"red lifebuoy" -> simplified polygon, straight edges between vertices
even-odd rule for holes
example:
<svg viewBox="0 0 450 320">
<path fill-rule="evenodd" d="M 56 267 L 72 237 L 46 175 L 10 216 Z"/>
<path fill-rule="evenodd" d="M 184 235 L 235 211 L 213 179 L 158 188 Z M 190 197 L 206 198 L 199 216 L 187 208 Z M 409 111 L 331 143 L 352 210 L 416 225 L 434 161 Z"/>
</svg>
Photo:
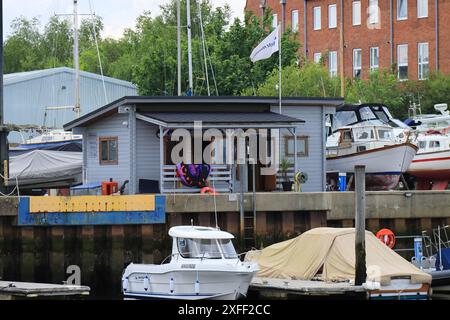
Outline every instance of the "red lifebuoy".
<svg viewBox="0 0 450 320">
<path fill-rule="evenodd" d="M 217 195 L 217 193 L 213 188 L 207 187 L 203 187 L 205 188 L 202 188 L 200 193 L 203 194 L 208 194 Z"/>
<path fill-rule="evenodd" d="M 378 231 L 376 235 L 376 237 L 382 241 L 385 245 L 392 249 L 394 248 L 396 240 L 395 237 L 395 235 L 391 230 L 387 229 L 383 229 L 379 231 Z"/>
</svg>

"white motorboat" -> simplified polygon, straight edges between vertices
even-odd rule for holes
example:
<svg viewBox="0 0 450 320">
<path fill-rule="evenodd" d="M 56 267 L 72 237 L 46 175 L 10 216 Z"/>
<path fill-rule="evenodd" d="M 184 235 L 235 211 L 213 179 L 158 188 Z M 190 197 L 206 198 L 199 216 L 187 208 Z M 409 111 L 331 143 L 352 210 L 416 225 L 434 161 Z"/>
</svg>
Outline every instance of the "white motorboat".
<svg viewBox="0 0 450 320">
<path fill-rule="evenodd" d="M 125 299 L 166 299 L 189 300 L 214 299 L 223 300 L 236 300 L 247 295 L 248 288 L 255 273 L 259 270 L 256 263 L 241 262 L 232 243 L 233 235 L 229 233 L 214 228 L 193 226 L 178 226 L 170 229 L 169 234 L 173 239 L 172 253 L 170 257 L 170 262 L 159 265 L 137 264 L 130 264 L 124 271 L 122 278 L 122 291 Z"/>
<path fill-rule="evenodd" d="M 436 190 L 445 190 L 448 186 L 450 179 L 450 135 L 437 131 L 430 131 L 427 133 L 422 133 L 418 135 L 418 140 L 419 150 L 417 154 L 414 158 L 410 167 L 408 173 L 416 177 L 417 181 L 416 189 L 421 190 L 427 190 L 431 189 Z"/>
<path fill-rule="evenodd" d="M 375 125 L 360 123 L 353 126 L 346 126 L 339 129 L 328 138 L 327 145 L 327 171 L 330 175 L 334 173 L 353 173 L 355 165 L 362 165 L 366 166 L 367 182 L 367 188 L 374 190 L 388 190 L 396 187 L 399 181 L 401 174 L 407 171 L 418 149 L 416 146 L 408 142 L 403 143 L 399 143 L 392 127 L 385 125 Z"/>
</svg>

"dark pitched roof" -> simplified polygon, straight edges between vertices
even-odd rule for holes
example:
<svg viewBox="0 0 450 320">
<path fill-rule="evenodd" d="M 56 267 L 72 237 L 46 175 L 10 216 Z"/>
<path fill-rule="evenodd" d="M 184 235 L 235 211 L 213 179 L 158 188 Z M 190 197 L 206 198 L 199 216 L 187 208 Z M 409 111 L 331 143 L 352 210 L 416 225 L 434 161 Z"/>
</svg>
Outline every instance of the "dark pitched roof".
<svg viewBox="0 0 450 320">
<path fill-rule="evenodd" d="M 141 113 L 142 115 L 167 123 L 192 123 L 196 121 L 201 121 L 205 123 L 270 123 L 274 122 L 281 123 L 301 123 L 305 121 L 271 112 L 231 112 L 227 113 L 219 112 L 210 112 L 208 113 L 192 112 L 193 113 L 185 112 L 180 113 L 176 112 L 158 112 L 156 113 Z"/>
<path fill-rule="evenodd" d="M 138 110 L 141 112 L 151 112 L 153 107 L 168 105 L 176 105 L 181 107 L 185 107 L 188 112 L 190 106 L 201 106 L 205 108 L 217 106 L 228 106 L 236 105 L 264 107 L 277 106 L 279 102 L 278 98 L 274 97 L 207 97 L 203 96 L 193 97 L 161 97 L 139 96 L 124 97 L 64 125 L 64 130 L 70 130 L 76 127 L 83 127 L 104 117 L 117 113 L 120 106 L 133 105 L 145 110 Z M 313 98 L 287 97 L 282 100 L 283 106 L 295 106 L 299 107 L 306 106 L 321 106 L 337 107 L 344 104 L 343 98 Z"/>
</svg>

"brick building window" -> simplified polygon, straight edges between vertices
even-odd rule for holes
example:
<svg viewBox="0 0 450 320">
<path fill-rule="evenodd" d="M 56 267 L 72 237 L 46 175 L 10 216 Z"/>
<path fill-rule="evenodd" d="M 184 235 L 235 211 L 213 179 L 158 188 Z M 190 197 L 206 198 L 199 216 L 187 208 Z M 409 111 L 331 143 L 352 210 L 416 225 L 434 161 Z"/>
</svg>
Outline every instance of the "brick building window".
<svg viewBox="0 0 450 320">
<path fill-rule="evenodd" d="M 275 29 L 278 25 L 278 16 L 277 14 L 273 14 L 272 19 L 272 27 Z"/>
<path fill-rule="evenodd" d="M 337 66 L 337 51 L 330 51 L 329 54 L 329 72 L 331 77 L 337 76 L 338 69 Z"/>
<path fill-rule="evenodd" d="M 328 26 L 331 30 L 331 28 L 336 28 L 337 26 L 337 8 L 336 4 L 333 4 L 328 6 Z"/>
<path fill-rule="evenodd" d="M 379 47 L 371 47 L 370 50 L 370 70 L 373 71 L 377 70 L 379 67 Z"/>
<path fill-rule="evenodd" d="M 353 52 L 353 74 L 354 78 L 360 79 L 361 77 L 362 58 L 362 50 L 360 49 L 354 49 Z"/>
<path fill-rule="evenodd" d="M 406 20 L 408 16 L 408 7 L 407 0 L 397 0 L 397 20 Z"/>
<path fill-rule="evenodd" d="M 401 44 L 403 45 L 398 45 L 397 50 L 397 54 L 398 72 L 398 76 L 399 80 L 407 80 L 408 78 L 408 45 L 406 44 Z"/>
<path fill-rule="evenodd" d="M 419 80 L 423 80 L 428 78 L 429 70 L 429 47 L 428 43 L 419 43 L 418 46 L 418 78 Z"/>
<path fill-rule="evenodd" d="M 322 56 L 323 55 L 319 52 L 320 53 L 314 53 L 313 60 L 314 58 L 314 63 L 320 63 Z"/>
<path fill-rule="evenodd" d="M 313 10 L 313 24 L 314 30 L 320 30 L 321 28 L 321 7 L 314 7 Z"/>
<path fill-rule="evenodd" d="M 417 0 L 417 14 L 418 18 L 424 18 L 428 17 L 428 0 Z"/>
<path fill-rule="evenodd" d="M 359 25 L 361 25 L 361 2 L 359 1 L 354 1 L 352 4 L 352 23 L 354 26 Z"/>
<path fill-rule="evenodd" d="M 99 159 L 100 165 L 117 165 L 118 163 L 118 137 L 100 137 L 99 140 Z"/>
<path fill-rule="evenodd" d="M 299 30 L 299 11 L 297 10 L 293 10 L 291 14 L 292 26 L 292 32 L 298 32 Z"/>
<path fill-rule="evenodd" d="M 369 23 L 371 24 L 375 24 L 379 23 L 379 11 L 378 0 L 369 0 Z"/>
</svg>

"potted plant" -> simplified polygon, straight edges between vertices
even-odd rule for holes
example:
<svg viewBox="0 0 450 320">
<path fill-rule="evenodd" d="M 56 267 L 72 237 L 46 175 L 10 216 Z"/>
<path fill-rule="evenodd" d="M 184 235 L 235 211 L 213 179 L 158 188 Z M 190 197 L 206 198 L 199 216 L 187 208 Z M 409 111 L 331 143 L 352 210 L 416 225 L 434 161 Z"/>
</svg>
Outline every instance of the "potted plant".
<svg viewBox="0 0 450 320">
<path fill-rule="evenodd" d="M 288 176 L 288 170 L 292 167 L 292 163 L 287 159 L 283 159 L 280 164 L 280 170 L 283 176 L 283 180 L 284 180 L 282 183 L 283 191 L 292 191 L 293 182 L 291 181 L 290 180 Z"/>
</svg>

